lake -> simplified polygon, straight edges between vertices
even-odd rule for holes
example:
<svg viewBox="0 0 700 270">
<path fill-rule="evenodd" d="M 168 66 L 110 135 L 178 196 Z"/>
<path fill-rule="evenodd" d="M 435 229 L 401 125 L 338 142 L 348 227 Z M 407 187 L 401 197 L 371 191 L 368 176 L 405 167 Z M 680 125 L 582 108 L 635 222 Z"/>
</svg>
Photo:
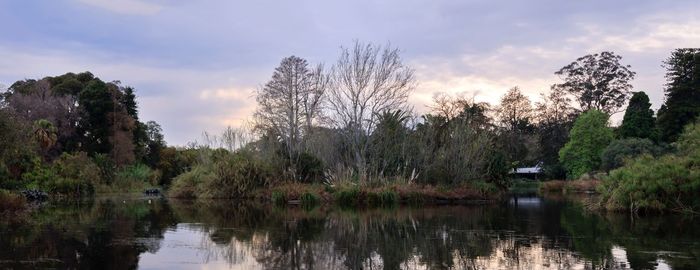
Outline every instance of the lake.
<svg viewBox="0 0 700 270">
<path fill-rule="evenodd" d="M 292 206 L 280 208 L 225 201 L 196 202 L 132 196 L 124 197 L 99 198 L 85 202 L 52 202 L 43 204 L 26 216 L 0 221 L 0 269 L 70 268 L 77 269 L 452 269 L 700 269 L 700 220 L 679 216 L 657 216 L 633 217 L 627 214 L 597 214 L 584 211 L 580 203 L 561 197 L 522 196 L 487 205 L 411 207 L 398 207 L 387 209 L 341 209 L 330 207 L 307 209 Z"/>
</svg>

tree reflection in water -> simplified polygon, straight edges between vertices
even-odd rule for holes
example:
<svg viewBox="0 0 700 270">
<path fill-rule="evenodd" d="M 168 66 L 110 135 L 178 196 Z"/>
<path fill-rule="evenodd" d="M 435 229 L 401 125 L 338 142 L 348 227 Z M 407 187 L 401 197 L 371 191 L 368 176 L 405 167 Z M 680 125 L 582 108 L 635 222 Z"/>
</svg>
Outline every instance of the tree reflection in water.
<svg viewBox="0 0 700 270">
<path fill-rule="evenodd" d="M 624 215 L 602 215 L 587 213 L 574 203 L 556 200 L 522 199 L 502 204 L 485 206 L 450 206 L 415 208 L 369 209 L 353 211 L 321 208 L 311 210 L 242 204 L 219 201 L 174 201 L 138 199 L 124 200 L 102 199 L 91 202 L 53 203 L 45 205 L 24 219 L 0 222 L 0 268 L 28 268 L 49 267 L 83 269 L 184 268 L 193 268 L 193 264 L 238 269 L 256 268 L 261 269 L 565 269 L 569 268 L 598 269 L 618 268 L 651 269 L 662 262 L 674 269 L 693 269 L 700 264 L 700 230 L 694 220 L 671 216 L 634 218 Z"/>
</svg>

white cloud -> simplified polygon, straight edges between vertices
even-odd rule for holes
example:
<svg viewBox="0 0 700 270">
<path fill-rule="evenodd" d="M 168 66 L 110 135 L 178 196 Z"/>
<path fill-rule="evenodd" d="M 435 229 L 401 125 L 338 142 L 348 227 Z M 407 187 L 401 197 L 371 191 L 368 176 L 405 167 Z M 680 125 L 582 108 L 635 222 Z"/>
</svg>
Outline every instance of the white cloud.
<svg viewBox="0 0 700 270">
<path fill-rule="evenodd" d="M 75 0 L 81 3 L 89 5 L 95 7 L 104 9 L 113 12 L 122 14 L 137 15 L 152 15 L 157 13 L 161 11 L 163 7 L 157 4 L 149 2 L 142 0 Z"/>
</svg>

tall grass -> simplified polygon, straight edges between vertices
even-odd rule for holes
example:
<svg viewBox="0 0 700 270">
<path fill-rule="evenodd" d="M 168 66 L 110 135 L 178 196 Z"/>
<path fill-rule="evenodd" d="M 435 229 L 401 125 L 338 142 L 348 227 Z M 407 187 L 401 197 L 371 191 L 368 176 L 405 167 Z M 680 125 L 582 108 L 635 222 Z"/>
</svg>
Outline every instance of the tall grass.
<svg viewBox="0 0 700 270">
<path fill-rule="evenodd" d="M 16 213 L 21 211 L 27 208 L 27 203 L 25 197 L 20 194 L 13 193 L 6 190 L 0 189 L 0 214 L 7 214 Z"/>
<path fill-rule="evenodd" d="M 201 158 L 199 163 L 194 166 L 191 170 L 180 175 L 175 178 L 168 194 L 173 197 L 206 198 L 242 198 L 250 196 L 252 191 L 256 188 L 266 186 L 270 178 L 271 173 L 269 167 L 250 153 L 243 150 L 231 153 L 225 150 L 218 150 L 200 149 Z"/>
<path fill-rule="evenodd" d="M 153 170 L 147 166 L 139 163 L 125 167 L 116 173 L 115 177 L 111 185 L 107 186 L 101 186 L 98 190 L 101 192 L 140 192 L 149 186 L 153 186 L 159 182 L 159 173 Z"/>
</svg>

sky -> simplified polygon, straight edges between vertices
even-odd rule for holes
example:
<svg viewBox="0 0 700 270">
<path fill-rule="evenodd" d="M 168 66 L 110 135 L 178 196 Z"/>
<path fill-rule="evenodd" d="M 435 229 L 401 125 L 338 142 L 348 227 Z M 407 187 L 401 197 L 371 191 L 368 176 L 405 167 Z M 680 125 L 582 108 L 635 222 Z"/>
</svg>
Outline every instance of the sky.
<svg viewBox="0 0 700 270">
<path fill-rule="evenodd" d="M 154 120 L 162 125 L 166 141 L 174 145 L 182 145 L 200 138 L 203 131 L 217 133 L 229 125 L 238 127 L 247 121 L 255 109 L 255 90 L 266 82 L 282 58 L 295 54 L 313 63 L 333 64 L 339 55 L 341 46 L 351 46 L 355 40 L 398 47 L 405 64 L 415 69 L 418 85 L 408 100 L 417 113 L 426 112 L 433 96 L 437 92 L 475 96 L 475 100 L 496 103 L 509 88 L 517 85 L 534 101 L 553 84 L 562 81 L 553 73 L 582 55 L 611 50 L 623 57 L 622 63 L 631 65 L 637 76 L 632 83 L 635 91 L 646 91 L 655 110 L 662 104 L 665 79 L 662 63 L 676 47 L 700 47 L 700 0 L 649 1 L 638 0 L 606 1 L 552 1 L 359 0 L 347 1 L 317 0 L 275 1 L 181 0 L 1 0 L 0 5 L 0 83 L 6 86 L 21 79 L 60 75 L 69 72 L 89 71 L 106 81 L 116 80 L 136 88 L 142 121 Z M 622 116 L 618 113 L 611 120 L 618 123 Z"/>
</svg>

